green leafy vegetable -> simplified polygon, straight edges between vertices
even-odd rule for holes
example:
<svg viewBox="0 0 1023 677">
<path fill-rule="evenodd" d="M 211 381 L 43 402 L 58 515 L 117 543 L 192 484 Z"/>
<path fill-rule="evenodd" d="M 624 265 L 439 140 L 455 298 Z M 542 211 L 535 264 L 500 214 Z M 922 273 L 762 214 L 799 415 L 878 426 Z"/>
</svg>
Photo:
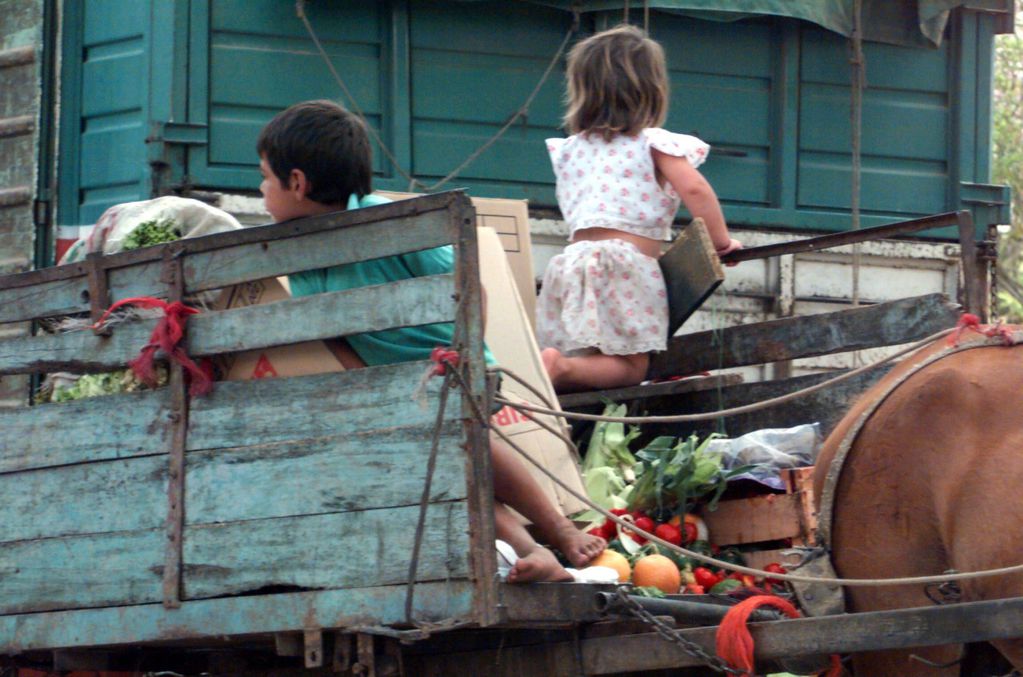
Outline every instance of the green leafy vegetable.
<svg viewBox="0 0 1023 677">
<path fill-rule="evenodd" d="M 173 220 L 169 219 L 156 219 L 144 222 L 135 227 L 123 240 L 122 249 L 126 251 L 170 242 L 180 239 L 182 234 L 180 229 Z"/>
</svg>

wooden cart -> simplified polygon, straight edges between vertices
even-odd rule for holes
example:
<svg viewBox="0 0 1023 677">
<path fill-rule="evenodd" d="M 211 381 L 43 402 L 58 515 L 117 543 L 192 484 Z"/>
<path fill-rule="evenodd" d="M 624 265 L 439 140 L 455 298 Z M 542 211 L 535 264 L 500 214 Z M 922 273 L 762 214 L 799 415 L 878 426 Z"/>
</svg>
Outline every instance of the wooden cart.
<svg viewBox="0 0 1023 677">
<path fill-rule="evenodd" d="M 464 387 L 452 389 L 440 415 L 441 378 L 422 379 L 431 363 L 413 363 L 292 378 L 217 383 L 209 396 L 189 397 L 184 367 L 173 361 L 167 388 L 0 411 L 0 663 L 49 669 L 228 674 L 350 673 L 363 675 L 492 674 L 609 674 L 703 665 L 704 657 L 682 649 L 612 602 L 608 587 L 574 584 L 506 585 L 496 579 L 491 479 L 485 429 L 472 412 L 486 409 L 475 221 L 471 205 L 462 193 L 446 193 L 382 206 L 188 240 L 0 279 L 0 323 L 34 322 L 69 315 L 99 316 L 114 300 L 154 296 L 176 301 L 257 279 L 450 244 L 459 254 L 455 274 L 194 315 L 187 323 L 187 354 L 195 359 L 401 326 L 454 321 Z M 754 631 L 759 660 L 1015 635 L 1023 599 L 968 605 L 760 624 Z M 0 374 L 103 371 L 123 367 L 148 341 L 156 320 L 138 320 L 103 329 L 0 339 Z M 712 654 L 714 630 L 676 607 L 655 614 Z"/>
</svg>

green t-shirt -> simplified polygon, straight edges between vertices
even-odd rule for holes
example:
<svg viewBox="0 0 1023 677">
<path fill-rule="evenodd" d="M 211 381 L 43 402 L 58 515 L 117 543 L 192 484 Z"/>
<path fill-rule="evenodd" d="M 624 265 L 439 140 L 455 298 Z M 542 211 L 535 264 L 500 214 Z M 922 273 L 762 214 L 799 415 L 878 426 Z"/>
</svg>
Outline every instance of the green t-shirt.
<svg viewBox="0 0 1023 677">
<path fill-rule="evenodd" d="M 297 297 L 332 291 L 339 291 L 432 275 L 451 273 L 454 269 L 454 253 L 451 245 L 431 249 L 288 275 L 292 296 Z M 452 322 L 399 328 L 347 336 L 346 341 L 368 366 L 429 359 L 433 348 L 452 345 L 454 329 Z M 371 195 L 359 199 L 353 194 L 349 199 L 348 210 L 372 206 L 389 202 L 387 198 Z M 492 356 L 485 347 L 485 357 L 488 364 L 495 363 Z"/>
</svg>

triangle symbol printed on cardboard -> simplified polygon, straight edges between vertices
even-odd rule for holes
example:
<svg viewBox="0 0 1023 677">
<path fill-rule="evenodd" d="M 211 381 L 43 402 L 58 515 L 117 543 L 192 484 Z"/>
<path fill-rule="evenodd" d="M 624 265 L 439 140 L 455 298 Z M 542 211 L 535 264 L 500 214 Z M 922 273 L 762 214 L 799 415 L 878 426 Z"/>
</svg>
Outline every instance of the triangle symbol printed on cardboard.
<svg viewBox="0 0 1023 677">
<path fill-rule="evenodd" d="M 266 378 L 273 378 L 279 375 L 265 353 L 261 353 L 256 363 L 253 373 L 253 378 L 257 379 Z"/>
</svg>

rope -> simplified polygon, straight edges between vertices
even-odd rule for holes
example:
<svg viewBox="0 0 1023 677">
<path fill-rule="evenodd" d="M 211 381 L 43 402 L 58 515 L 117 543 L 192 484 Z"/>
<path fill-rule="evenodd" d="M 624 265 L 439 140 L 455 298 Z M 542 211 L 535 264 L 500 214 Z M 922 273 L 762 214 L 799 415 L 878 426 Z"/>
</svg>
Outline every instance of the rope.
<svg viewBox="0 0 1023 677">
<path fill-rule="evenodd" d="M 185 323 L 188 316 L 198 314 L 199 310 L 187 306 L 180 301 L 168 302 L 152 297 L 133 297 L 120 300 L 109 307 L 91 328 L 100 329 L 115 310 L 126 305 L 133 305 L 145 308 L 155 308 L 163 310 L 163 314 L 151 333 L 149 341 L 141 350 L 138 356 L 128 363 L 139 380 L 150 387 L 156 387 L 157 381 L 154 364 L 157 351 L 161 349 L 169 359 L 180 364 L 192 376 L 188 394 L 195 396 L 205 395 L 212 390 L 213 382 L 211 373 L 194 362 L 179 344 L 184 337 Z"/>
<path fill-rule="evenodd" d="M 444 363 L 454 365 L 440 357 L 435 368 L 443 368 L 441 372 L 433 371 L 431 373 L 444 376 L 439 397 L 438 409 L 432 437 L 430 453 L 427 464 L 414 541 L 410 561 L 405 606 L 405 615 L 407 623 L 416 624 L 413 615 L 413 603 L 418 564 L 426 518 L 429 503 L 439 446 L 439 440 L 448 396 L 451 374 L 455 369 L 448 369 L 444 368 Z"/>
<path fill-rule="evenodd" d="M 500 129 L 480 146 L 453 170 L 434 184 L 427 186 L 406 171 L 375 129 L 367 121 L 366 126 L 370 134 L 393 167 L 409 184 L 410 192 L 417 186 L 427 193 L 436 191 L 458 175 L 503 136 L 508 129 L 518 120 L 528 116 L 528 110 L 562 56 L 569 42 L 579 27 L 579 13 L 573 10 L 573 21 L 561 43 L 532 91 L 523 103 L 507 120 Z M 305 0 L 296 0 L 296 14 L 303 24 L 322 58 L 356 114 L 365 121 L 365 115 L 328 56 L 305 12 Z"/>
<path fill-rule="evenodd" d="M 716 635 L 716 653 L 721 659 L 744 675 L 754 676 L 754 641 L 747 627 L 749 616 L 759 607 L 769 605 L 778 609 L 790 618 L 800 618 L 800 613 L 788 600 L 772 595 L 756 595 L 740 602 L 728 610 L 718 627 Z M 827 677 L 838 677 L 841 673 L 840 657 L 836 654 L 831 656 L 831 666 L 826 673 Z"/>
<path fill-rule="evenodd" d="M 956 328 L 949 328 L 936 333 L 873 363 L 858 368 L 836 377 L 794 392 L 752 404 L 701 414 L 670 415 L 638 417 L 634 416 L 616 417 L 570 412 L 512 402 L 499 396 L 495 397 L 495 401 L 523 411 L 559 416 L 567 419 L 635 424 L 648 423 L 670 423 L 702 421 L 748 413 L 783 404 L 853 378 L 921 348 L 930 343 L 954 332 Z"/>
<path fill-rule="evenodd" d="M 794 582 L 815 583 L 838 586 L 859 587 L 907 585 L 923 585 L 996 576 L 1023 572 L 1023 564 L 969 572 L 953 572 L 937 575 L 881 579 L 854 579 L 810 576 L 788 573 L 776 573 L 732 563 L 670 543 L 643 529 L 596 504 L 586 495 L 577 491 L 533 458 L 497 427 L 491 427 L 492 432 L 557 485 L 590 508 L 613 522 L 636 533 L 659 546 L 676 553 L 720 568 L 754 576 Z M 473 415 L 483 424 L 487 424 L 488 418 L 480 410 L 476 401 L 470 400 Z M 460 388 L 467 389 L 467 385 L 458 370 L 451 370 Z M 634 422 L 637 417 L 608 417 L 603 420 Z M 943 336 L 954 331 L 950 329 L 939 333 L 935 336 Z M 561 412 L 552 411 L 548 413 L 559 414 Z"/>
</svg>

